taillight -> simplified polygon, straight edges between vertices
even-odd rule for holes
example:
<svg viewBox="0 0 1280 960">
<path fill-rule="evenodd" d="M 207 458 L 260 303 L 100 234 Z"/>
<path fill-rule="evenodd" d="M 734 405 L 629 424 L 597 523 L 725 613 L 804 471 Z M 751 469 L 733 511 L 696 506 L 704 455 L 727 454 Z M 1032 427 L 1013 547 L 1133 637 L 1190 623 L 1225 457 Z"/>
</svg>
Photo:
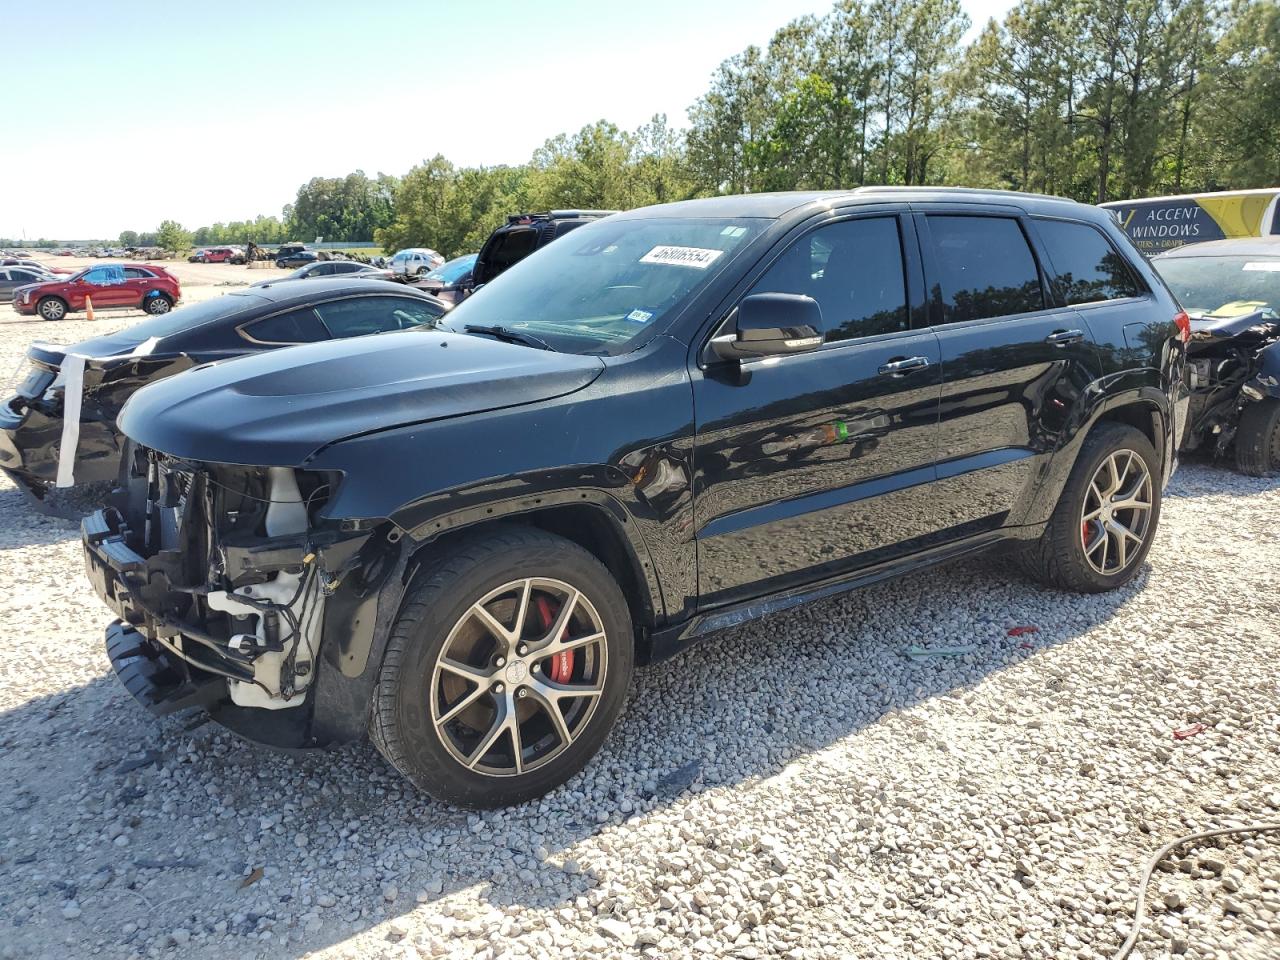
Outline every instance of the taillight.
<svg viewBox="0 0 1280 960">
<path fill-rule="evenodd" d="M 1185 311 L 1180 311 L 1174 318 L 1174 322 L 1179 331 L 1181 341 L 1185 344 L 1189 343 L 1191 336 L 1191 324 L 1189 316 Z"/>
</svg>

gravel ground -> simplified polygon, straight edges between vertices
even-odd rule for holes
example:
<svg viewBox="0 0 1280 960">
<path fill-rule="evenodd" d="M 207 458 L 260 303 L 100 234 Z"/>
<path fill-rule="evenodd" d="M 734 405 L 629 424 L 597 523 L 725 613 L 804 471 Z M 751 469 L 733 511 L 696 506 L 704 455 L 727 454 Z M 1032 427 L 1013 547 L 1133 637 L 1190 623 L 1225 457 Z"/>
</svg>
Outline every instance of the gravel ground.
<svg viewBox="0 0 1280 960">
<path fill-rule="evenodd" d="M 1175 476 L 1150 564 L 1130 589 L 1098 597 L 1062 595 L 1026 583 L 998 558 L 955 565 L 808 606 L 722 634 L 671 662 L 638 673 L 629 710 L 589 770 L 538 803 L 480 816 L 445 808 L 412 793 L 366 743 L 327 754 L 287 755 L 244 744 L 194 715 L 152 721 L 110 677 L 100 638 L 108 614 L 85 585 L 74 524 L 34 514 L 6 481 L 0 488 L 0 624 L 8 658 L 0 684 L 0 957 L 613 957 L 1109 957 L 1125 936 L 1143 861 L 1164 842 L 1188 831 L 1280 818 L 1280 702 L 1276 698 L 1280 485 L 1190 464 Z M 1262 836 L 1180 851 L 1153 880 L 1151 921 L 1135 957 L 1272 958 L 1280 955 L 1280 843 Z M 69 341 L 134 321 L 119 316 L 96 324 L 20 322 Z M 0 370 L 15 365 L 27 337 L 0 320 Z M 906 658 L 910 645 L 975 645 L 964 657 Z M 1206 729 L 1183 740 L 1172 734 L 1197 724 Z"/>
</svg>

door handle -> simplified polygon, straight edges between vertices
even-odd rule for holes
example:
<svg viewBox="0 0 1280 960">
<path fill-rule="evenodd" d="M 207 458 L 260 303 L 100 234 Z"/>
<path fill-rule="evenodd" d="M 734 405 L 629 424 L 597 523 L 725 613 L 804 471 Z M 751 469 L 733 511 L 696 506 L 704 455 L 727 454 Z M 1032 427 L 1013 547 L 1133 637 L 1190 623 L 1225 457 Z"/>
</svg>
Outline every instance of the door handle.
<svg viewBox="0 0 1280 960">
<path fill-rule="evenodd" d="M 1061 330 L 1053 332 L 1045 338 L 1045 342 L 1057 346 L 1064 346 L 1084 340 L 1084 331 L 1076 329 L 1075 330 Z"/>
<path fill-rule="evenodd" d="M 900 377 L 917 370 L 926 369 L 930 363 L 929 358 L 922 356 L 917 356 L 887 362 L 879 366 L 878 371 L 880 375 Z"/>
</svg>

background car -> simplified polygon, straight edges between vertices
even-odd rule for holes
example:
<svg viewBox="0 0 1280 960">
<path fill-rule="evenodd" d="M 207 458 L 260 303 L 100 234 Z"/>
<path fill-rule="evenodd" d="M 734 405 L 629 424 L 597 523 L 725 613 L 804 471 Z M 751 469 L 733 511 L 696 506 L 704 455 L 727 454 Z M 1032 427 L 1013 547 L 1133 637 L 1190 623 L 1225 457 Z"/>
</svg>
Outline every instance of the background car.
<svg viewBox="0 0 1280 960">
<path fill-rule="evenodd" d="M 282 268 L 289 268 L 302 266 L 319 261 L 319 256 L 316 252 L 307 250 L 299 250 L 277 257 L 275 262 L 277 267 Z"/>
<path fill-rule="evenodd" d="M 19 266 L 0 267 L 0 297 L 10 298 L 14 290 L 19 287 L 46 282 L 56 281 L 60 278 L 42 268 Z"/>
<path fill-rule="evenodd" d="M 1224 240 L 1183 246 L 1152 258 L 1150 262 L 1190 315 L 1191 338 L 1188 344 L 1190 403 L 1182 450 L 1203 449 L 1218 457 L 1233 456 L 1238 471 L 1257 477 L 1280 471 L 1280 236 Z"/>
<path fill-rule="evenodd" d="M 401 284 L 344 277 L 307 281 L 277 281 L 269 286 L 235 291 L 134 325 L 122 331 L 68 346 L 37 343 L 28 348 L 29 372 L 16 393 L 0 407 L 0 467 L 23 489 L 42 499 L 57 481 L 59 440 L 63 435 L 64 384 L 59 377 L 67 353 L 86 358 L 82 376 L 84 399 L 77 428 L 77 458 L 71 474 L 77 484 L 115 480 L 121 447 L 114 420 L 127 399 L 140 387 L 202 363 L 273 350 L 290 345 L 432 326 L 450 309 L 445 302 Z M 143 343 L 150 344 L 144 357 L 135 353 Z"/>
<path fill-rule="evenodd" d="M 140 308 L 154 315 L 167 313 L 182 298 L 179 280 L 163 268 L 152 264 L 125 263 L 95 266 L 83 269 L 69 277 L 16 288 L 13 293 L 13 306 L 20 315 L 38 315 L 49 321 L 62 320 L 68 313 L 85 310 L 85 297 L 91 297 L 95 308 Z"/>
<path fill-rule="evenodd" d="M 48 273 L 64 275 L 71 275 L 77 271 L 63 267 L 55 267 L 45 262 L 27 258 L 6 257 L 0 260 L 0 266 L 15 266 L 32 268 Z"/>
<path fill-rule="evenodd" d="M 509 216 L 506 223 L 494 230 L 480 250 L 473 269 L 472 288 L 485 284 L 532 253 L 568 232 L 615 212 L 603 210 L 554 210 L 545 212 L 520 214 Z"/>
<path fill-rule="evenodd" d="M 391 271 L 355 261 L 317 261 L 298 268 L 283 278 L 271 278 L 251 284 L 252 288 L 294 280 L 339 276 L 357 276 L 367 279 L 392 279 Z"/>
<path fill-rule="evenodd" d="M 240 248 L 232 246 L 209 247 L 203 251 L 203 262 L 208 263 L 218 263 L 231 261 L 238 256 L 243 258 L 243 252 Z"/>
<path fill-rule="evenodd" d="M 396 253 L 391 259 L 390 268 L 396 274 L 408 277 L 413 277 L 426 274 L 444 263 L 444 257 L 437 252 L 428 248 L 407 248 Z"/>
<path fill-rule="evenodd" d="M 478 254 L 470 254 L 452 259 L 426 274 L 413 284 L 417 288 L 452 303 L 458 303 L 470 292 L 473 270 Z"/>
</svg>

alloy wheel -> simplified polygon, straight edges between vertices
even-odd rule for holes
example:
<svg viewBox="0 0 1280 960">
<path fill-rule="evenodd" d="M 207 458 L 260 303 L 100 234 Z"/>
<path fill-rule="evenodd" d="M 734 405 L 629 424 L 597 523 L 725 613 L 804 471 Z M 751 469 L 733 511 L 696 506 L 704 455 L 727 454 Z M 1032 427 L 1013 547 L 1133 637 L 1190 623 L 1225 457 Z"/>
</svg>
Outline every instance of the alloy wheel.
<svg viewBox="0 0 1280 960">
<path fill-rule="evenodd" d="M 494 776 L 519 776 L 542 766 L 567 749 L 587 727 L 602 695 L 608 666 L 606 636 L 602 619 L 588 598 L 572 585 L 559 580 L 535 577 L 508 582 L 474 602 L 452 628 L 437 658 L 430 684 L 430 713 L 438 737 L 455 759 L 469 770 Z"/>
<path fill-rule="evenodd" d="M 40 308 L 40 312 L 45 319 L 54 321 L 62 319 L 66 312 L 65 308 L 61 302 L 56 300 L 47 300 Z"/>
<path fill-rule="evenodd" d="M 149 300 L 147 306 L 147 312 L 153 315 L 161 315 L 169 312 L 170 304 L 168 300 L 162 296 L 157 296 Z"/>
<path fill-rule="evenodd" d="M 1097 573 L 1108 576 L 1122 572 L 1138 555 L 1149 531 L 1153 502 L 1153 490 L 1151 473 L 1142 457 L 1132 450 L 1123 449 L 1112 452 L 1099 466 L 1088 485 L 1081 516 L 1081 536 L 1086 560 Z"/>
</svg>

